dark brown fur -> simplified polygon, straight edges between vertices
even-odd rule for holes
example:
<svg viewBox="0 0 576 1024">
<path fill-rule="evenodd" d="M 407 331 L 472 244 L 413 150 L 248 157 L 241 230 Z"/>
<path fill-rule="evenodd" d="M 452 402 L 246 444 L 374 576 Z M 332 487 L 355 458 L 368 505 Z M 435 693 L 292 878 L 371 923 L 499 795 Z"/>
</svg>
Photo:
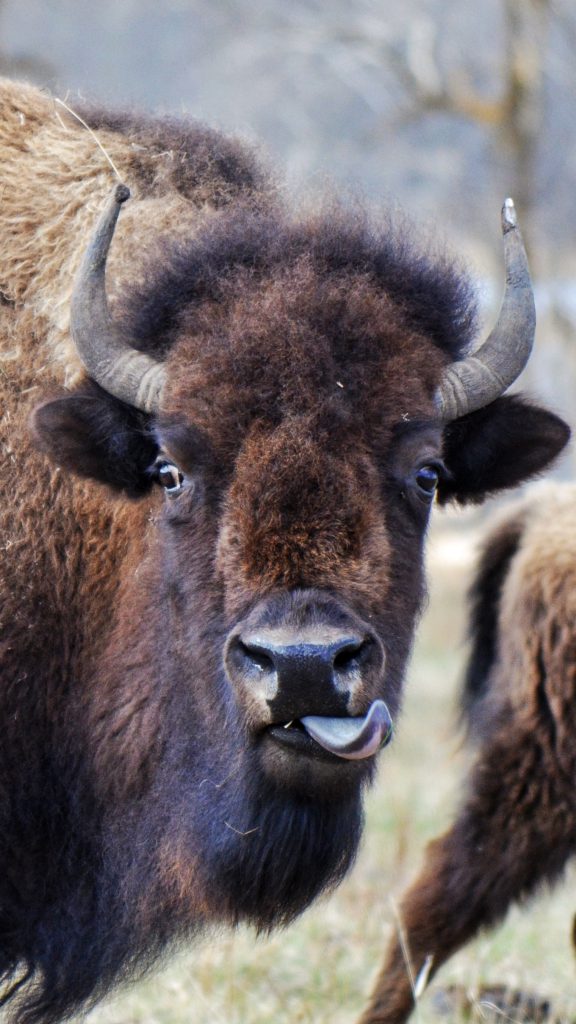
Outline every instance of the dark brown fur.
<svg viewBox="0 0 576 1024">
<path fill-rule="evenodd" d="M 267 727 L 307 714 L 343 714 L 342 700 L 307 690 L 264 704 L 234 685 L 222 659 L 233 632 L 254 623 L 295 628 L 344 624 L 366 632 L 387 660 L 364 674 L 346 711 L 361 716 L 377 697 L 398 713 L 403 674 L 423 593 L 422 547 L 431 501 L 416 484 L 418 466 L 444 461 L 439 498 L 473 499 L 539 470 L 564 446 L 568 429 L 555 416 L 516 399 L 501 399 L 441 435 L 433 396 L 445 364 L 461 355 L 474 333 L 474 304 L 466 277 L 449 259 L 420 252 L 404 225 L 370 224 L 364 215 L 329 205 L 321 215 L 295 215 L 279 200 L 273 182 L 249 149 L 197 124 L 85 112 L 134 194 L 120 219 L 109 260 L 108 289 L 114 314 L 130 331 L 135 345 L 165 360 L 169 381 L 160 415 L 151 417 L 124 406 L 85 378 L 69 334 L 70 285 L 96 215 L 111 186 L 111 173 L 91 135 L 37 90 L 4 82 L 0 89 L 1 289 L 3 294 L 0 372 L 4 471 L 0 486 L 0 720 L 4 734 L 0 752 L 0 966 L 18 1022 L 57 1021 L 90 1005 L 114 984 L 147 968 L 172 945 L 210 923 L 249 920 L 262 930 L 293 919 L 322 889 L 336 884 L 353 861 L 361 829 L 361 789 L 374 775 L 374 758 L 356 762 L 297 755 L 274 744 Z M 162 495 L 153 465 L 157 454 L 179 466 L 185 487 L 174 501 Z"/>
<path fill-rule="evenodd" d="M 464 703 L 479 750 L 466 785 L 466 798 L 450 830 L 429 846 L 423 870 L 402 901 L 400 910 L 414 977 L 432 957 L 431 977 L 451 955 L 484 928 L 493 926 L 504 917 L 511 904 L 527 899 L 539 886 L 557 881 L 576 846 L 574 711 L 576 696 L 576 487 L 559 485 L 532 491 L 488 534 L 473 590 L 472 651 Z M 362 1018 L 363 1024 L 402 1024 L 414 1006 L 408 969 L 398 939 L 392 941 L 369 1007 Z"/>
</svg>

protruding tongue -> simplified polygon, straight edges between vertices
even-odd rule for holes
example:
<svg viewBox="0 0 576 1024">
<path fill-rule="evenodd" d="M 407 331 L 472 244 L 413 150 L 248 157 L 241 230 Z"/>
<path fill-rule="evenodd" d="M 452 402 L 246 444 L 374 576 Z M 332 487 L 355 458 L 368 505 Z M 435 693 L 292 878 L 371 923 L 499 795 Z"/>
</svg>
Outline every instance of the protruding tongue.
<svg viewBox="0 0 576 1024">
<path fill-rule="evenodd" d="M 299 721 L 309 735 L 321 746 L 335 755 L 349 760 L 364 759 L 372 756 L 392 738 L 393 725 L 386 703 L 381 700 L 375 700 L 365 716 L 345 718 L 340 717 L 306 716 Z"/>
</svg>

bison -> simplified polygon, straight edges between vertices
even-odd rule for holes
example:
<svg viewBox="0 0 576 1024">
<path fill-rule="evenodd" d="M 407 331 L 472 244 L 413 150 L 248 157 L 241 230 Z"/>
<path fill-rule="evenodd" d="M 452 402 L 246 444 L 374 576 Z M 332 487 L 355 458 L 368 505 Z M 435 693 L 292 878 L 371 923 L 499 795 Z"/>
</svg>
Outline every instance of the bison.
<svg viewBox="0 0 576 1024">
<path fill-rule="evenodd" d="M 533 339 L 534 309 L 525 255 L 510 202 L 503 219 L 507 282 L 501 319 L 473 355 L 476 304 L 467 276 L 454 261 L 423 246 L 416 230 L 385 216 L 379 223 L 331 198 L 313 211 L 288 197 L 254 150 L 196 122 L 85 108 L 75 116 L 33 87 L 5 82 L 0 87 L 2 406 L 0 787 L 0 962 L 6 1001 L 19 1024 L 55 1022 L 90 1006 L 114 985 L 148 968 L 167 950 L 209 926 L 248 921 L 261 931 L 289 922 L 320 892 L 336 884 L 354 860 L 362 825 L 362 795 L 399 711 L 402 679 L 424 590 L 422 549 L 432 501 L 474 501 L 541 471 L 567 442 L 567 426 L 551 413 L 504 392 L 526 363 Z M 110 163 L 127 186 L 115 185 Z"/>
<path fill-rule="evenodd" d="M 420 988 L 452 954 L 483 929 L 499 922 L 513 903 L 527 899 L 542 884 L 556 882 L 576 848 L 576 770 L 574 710 L 576 693 L 576 486 L 569 483 L 534 488 L 498 518 L 486 536 L 471 592 L 470 651 L 462 702 L 470 737 L 479 747 L 466 784 L 466 798 L 449 831 L 430 845 L 421 874 L 404 897 L 400 914 L 405 935 L 393 938 L 369 1008 L 362 1018 L 362 1024 L 402 1024 L 414 1008 L 413 981 L 421 974 Z"/>
</svg>

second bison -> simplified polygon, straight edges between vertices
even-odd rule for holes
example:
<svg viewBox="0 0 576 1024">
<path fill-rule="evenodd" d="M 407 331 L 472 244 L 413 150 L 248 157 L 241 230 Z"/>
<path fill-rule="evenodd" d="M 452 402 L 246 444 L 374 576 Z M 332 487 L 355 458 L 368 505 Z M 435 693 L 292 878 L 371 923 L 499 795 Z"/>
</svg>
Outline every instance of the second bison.
<svg viewBox="0 0 576 1024">
<path fill-rule="evenodd" d="M 513 904 L 533 894 L 538 887 L 557 880 L 576 847 L 576 486 L 557 484 L 535 488 L 499 518 L 486 537 L 472 592 L 471 651 L 464 695 L 464 711 L 479 751 L 467 782 L 464 802 L 451 828 L 428 848 L 423 870 L 402 901 L 400 913 L 405 936 L 393 940 L 363 1024 L 403 1024 L 414 1007 L 413 980 L 423 970 L 428 981 L 445 961 L 483 928 L 497 924 Z"/>
</svg>

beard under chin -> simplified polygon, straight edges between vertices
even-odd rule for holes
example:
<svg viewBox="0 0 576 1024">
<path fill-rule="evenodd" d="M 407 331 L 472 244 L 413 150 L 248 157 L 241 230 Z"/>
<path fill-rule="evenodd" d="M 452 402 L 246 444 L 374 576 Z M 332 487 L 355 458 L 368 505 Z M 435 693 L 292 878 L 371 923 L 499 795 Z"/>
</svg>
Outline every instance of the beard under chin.
<svg viewBox="0 0 576 1024">
<path fill-rule="evenodd" d="M 243 921 L 253 924 L 262 932 L 287 924 L 297 917 L 320 893 L 334 889 L 350 869 L 356 857 L 363 828 L 362 789 L 360 785 L 350 788 L 338 799 L 320 799 L 276 786 L 258 767 L 243 801 L 235 801 L 234 829 L 229 821 L 220 842 L 208 853 L 208 876 L 210 888 L 218 892 L 228 920 L 232 923 Z"/>
</svg>

